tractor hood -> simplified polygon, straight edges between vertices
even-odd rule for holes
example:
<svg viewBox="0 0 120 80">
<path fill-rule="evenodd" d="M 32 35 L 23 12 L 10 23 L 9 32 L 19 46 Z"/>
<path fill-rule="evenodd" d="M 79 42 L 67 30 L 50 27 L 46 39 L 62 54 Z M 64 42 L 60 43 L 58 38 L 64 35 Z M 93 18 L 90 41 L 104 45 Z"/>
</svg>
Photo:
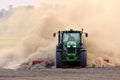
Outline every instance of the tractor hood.
<svg viewBox="0 0 120 80">
<path fill-rule="evenodd" d="M 67 47 L 76 47 L 76 42 L 74 41 L 68 41 L 67 43 Z"/>
</svg>

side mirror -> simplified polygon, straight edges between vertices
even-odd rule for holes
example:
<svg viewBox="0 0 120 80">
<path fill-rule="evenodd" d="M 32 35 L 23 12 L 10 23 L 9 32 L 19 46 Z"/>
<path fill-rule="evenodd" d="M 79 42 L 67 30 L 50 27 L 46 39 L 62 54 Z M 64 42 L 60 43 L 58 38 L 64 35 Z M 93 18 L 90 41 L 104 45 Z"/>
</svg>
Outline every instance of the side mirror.
<svg viewBox="0 0 120 80">
<path fill-rule="evenodd" d="M 53 33 L 53 37 L 56 37 L 56 33 Z"/>
<path fill-rule="evenodd" d="M 88 33 L 85 33 L 85 36 L 88 37 Z"/>
</svg>

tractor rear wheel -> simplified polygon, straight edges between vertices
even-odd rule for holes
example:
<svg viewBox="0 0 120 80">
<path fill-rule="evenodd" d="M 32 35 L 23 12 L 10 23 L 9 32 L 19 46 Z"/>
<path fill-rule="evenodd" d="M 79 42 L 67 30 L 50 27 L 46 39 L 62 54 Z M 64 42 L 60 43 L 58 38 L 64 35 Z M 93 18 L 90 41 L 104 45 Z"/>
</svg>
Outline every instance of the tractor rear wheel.
<svg viewBox="0 0 120 80">
<path fill-rule="evenodd" d="M 82 53 L 81 51 L 80 58 L 80 66 L 82 67 L 86 67 L 87 65 L 87 53 L 88 52 L 84 51 Z"/>
<path fill-rule="evenodd" d="M 62 56 L 61 52 L 56 52 L 56 68 L 62 68 Z"/>
</svg>

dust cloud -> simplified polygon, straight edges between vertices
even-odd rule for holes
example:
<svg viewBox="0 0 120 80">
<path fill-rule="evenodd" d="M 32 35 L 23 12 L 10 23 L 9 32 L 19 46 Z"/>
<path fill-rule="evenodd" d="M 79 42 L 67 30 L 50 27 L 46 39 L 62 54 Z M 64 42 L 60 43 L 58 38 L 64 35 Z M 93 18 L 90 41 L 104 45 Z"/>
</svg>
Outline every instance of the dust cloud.
<svg viewBox="0 0 120 80">
<path fill-rule="evenodd" d="M 74 29 L 81 30 L 81 28 L 84 28 L 84 31 L 89 33 L 89 37 L 88 38 L 84 38 L 85 40 L 85 45 L 88 50 L 88 66 L 91 67 L 109 67 L 120 66 L 120 55 L 119 50 L 120 46 L 120 32 L 119 34 L 120 24 L 120 15 L 119 17 L 120 11 L 119 0 L 114 1 L 112 0 L 107 1 L 101 0 L 71 0 L 67 1 L 57 1 L 53 4 L 49 4 L 52 2 L 46 2 L 40 3 L 40 6 L 20 6 L 12 8 L 11 8 L 7 11 L 3 10 L 0 14 L 4 17 L 0 17 L 0 48 L 0 67 L 3 68 L 14 68 L 25 62 L 30 62 L 35 59 L 42 59 L 47 60 L 51 59 L 53 63 L 55 60 L 55 47 L 57 43 L 57 38 L 53 38 L 52 35 L 53 33 L 58 31 L 59 30 L 63 30 L 72 28 Z M 111 63 L 106 63 L 103 59 L 109 59 Z"/>
</svg>

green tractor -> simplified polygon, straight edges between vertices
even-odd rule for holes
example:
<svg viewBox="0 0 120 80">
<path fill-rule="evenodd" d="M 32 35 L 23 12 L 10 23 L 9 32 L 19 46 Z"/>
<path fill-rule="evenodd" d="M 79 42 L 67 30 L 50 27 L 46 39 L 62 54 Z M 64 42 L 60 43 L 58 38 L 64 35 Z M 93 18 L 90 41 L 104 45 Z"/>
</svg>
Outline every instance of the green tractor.
<svg viewBox="0 0 120 80">
<path fill-rule="evenodd" d="M 88 37 L 88 33 L 83 33 L 83 28 L 81 31 L 70 29 L 71 30 L 59 31 L 58 32 L 53 34 L 54 38 L 55 37 L 57 33 L 58 35 L 58 43 L 56 47 L 56 68 L 62 68 L 67 65 L 67 66 L 70 65 L 70 66 L 77 65 L 81 67 L 86 67 L 87 65 L 87 51 L 84 46 L 82 38 L 82 34 L 85 34 L 86 37 Z"/>
</svg>

